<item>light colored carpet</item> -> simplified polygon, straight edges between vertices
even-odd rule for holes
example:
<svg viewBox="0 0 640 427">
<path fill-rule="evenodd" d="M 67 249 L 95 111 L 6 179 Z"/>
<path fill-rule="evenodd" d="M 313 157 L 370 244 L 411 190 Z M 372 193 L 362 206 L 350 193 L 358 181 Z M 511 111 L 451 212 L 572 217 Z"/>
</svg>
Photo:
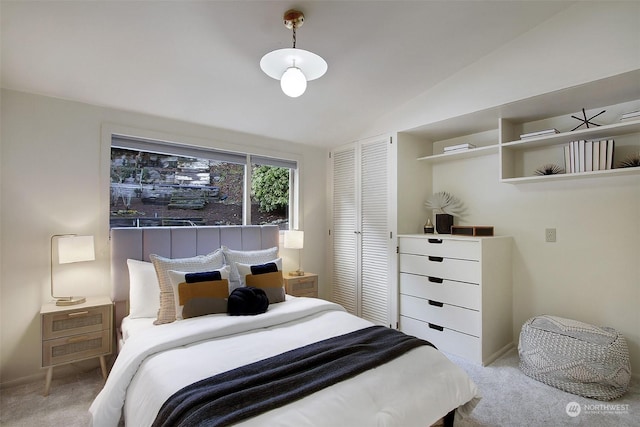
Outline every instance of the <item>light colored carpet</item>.
<svg viewBox="0 0 640 427">
<path fill-rule="evenodd" d="M 640 381 L 632 380 L 630 390 L 621 398 L 606 402 L 586 398 L 568 393 L 546 385 L 523 374 L 518 367 L 519 359 L 517 350 L 513 349 L 490 365 L 485 367 L 477 366 L 451 355 L 447 356 L 464 369 L 479 387 L 483 397 L 468 419 L 461 419 L 456 415 L 455 427 L 559 427 L 564 426 L 607 427 L 640 427 Z M 567 405 L 571 405 L 575 415 L 577 406 L 572 403 L 580 404 L 579 413 L 574 417 L 567 415 Z"/>
<path fill-rule="evenodd" d="M 53 379 L 49 396 L 43 396 L 45 380 L 43 380 L 0 390 L 0 425 L 8 427 L 47 427 L 58 426 L 62 427 L 89 426 L 90 419 L 88 409 L 92 401 L 105 384 L 99 368 Z"/>
<path fill-rule="evenodd" d="M 630 391 L 617 401 L 605 402 L 584 398 L 555 389 L 525 376 L 518 368 L 518 355 L 514 349 L 488 367 L 476 366 L 454 356 L 449 356 L 451 360 L 463 367 L 480 388 L 483 398 L 468 419 L 456 418 L 455 427 L 557 427 L 565 426 L 606 427 L 640 427 L 640 382 L 634 380 Z M 8 427 L 48 427 L 52 426 L 85 427 L 89 424 L 88 408 L 104 383 L 98 368 L 53 380 L 49 397 L 42 396 L 45 380 L 0 390 L 0 425 Z M 580 404 L 581 413 L 575 417 L 567 416 L 566 407 L 571 401 Z"/>
</svg>

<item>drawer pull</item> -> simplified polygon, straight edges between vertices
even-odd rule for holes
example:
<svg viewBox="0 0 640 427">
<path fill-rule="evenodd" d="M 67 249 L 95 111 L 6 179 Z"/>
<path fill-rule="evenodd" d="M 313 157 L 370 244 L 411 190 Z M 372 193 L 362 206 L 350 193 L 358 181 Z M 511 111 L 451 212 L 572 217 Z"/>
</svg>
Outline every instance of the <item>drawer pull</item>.
<svg viewBox="0 0 640 427">
<path fill-rule="evenodd" d="M 72 337 L 67 340 L 67 343 L 75 343 L 79 342 L 86 341 L 91 337 L 87 336 L 79 336 L 77 337 Z"/>
<path fill-rule="evenodd" d="M 429 256 L 428 255 L 428 259 L 429 261 L 438 262 L 443 262 L 444 258 L 443 257 Z"/>
<path fill-rule="evenodd" d="M 435 324 L 429 323 L 428 324 L 429 328 L 440 331 L 443 331 L 444 328 Z"/>
<path fill-rule="evenodd" d="M 429 238 L 428 241 L 429 243 L 436 244 L 442 244 L 443 242 L 443 240 L 441 239 L 435 239 Z"/>
<path fill-rule="evenodd" d="M 441 307 L 443 307 L 443 303 L 441 302 L 436 301 L 432 300 L 428 300 L 428 304 L 432 306 Z"/>
<path fill-rule="evenodd" d="M 79 316 L 88 315 L 89 313 L 89 311 L 82 311 L 80 312 L 69 313 L 68 316 L 69 317 L 75 317 Z"/>
<path fill-rule="evenodd" d="M 436 283 L 443 283 L 443 279 L 441 278 L 429 276 L 428 277 L 429 282 Z"/>
</svg>

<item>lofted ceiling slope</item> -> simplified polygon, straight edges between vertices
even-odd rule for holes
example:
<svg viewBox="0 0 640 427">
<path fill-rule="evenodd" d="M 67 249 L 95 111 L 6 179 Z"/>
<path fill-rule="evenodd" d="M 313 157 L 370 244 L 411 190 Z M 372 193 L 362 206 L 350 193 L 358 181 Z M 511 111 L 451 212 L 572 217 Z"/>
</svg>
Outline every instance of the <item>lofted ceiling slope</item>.
<svg viewBox="0 0 640 427">
<path fill-rule="evenodd" d="M 214 127 L 329 148 L 353 140 L 378 118 L 568 7 L 573 2 L 555 1 L 237 1 L 145 1 L 29 2 L 1 1 L 1 85 L 5 88 L 166 117 Z M 299 98 L 289 98 L 282 93 L 278 82 L 263 74 L 259 67 L 260 58 L 271 50 L 291 46 L 291 32 L 280 22 L 284 11 L 293 7 L 303 11 L 307 20 L 297 34 L 297 47 L 319 54 L 330 64 L 326 75 L 309 83 L 307 92 Z"/>
</svg>

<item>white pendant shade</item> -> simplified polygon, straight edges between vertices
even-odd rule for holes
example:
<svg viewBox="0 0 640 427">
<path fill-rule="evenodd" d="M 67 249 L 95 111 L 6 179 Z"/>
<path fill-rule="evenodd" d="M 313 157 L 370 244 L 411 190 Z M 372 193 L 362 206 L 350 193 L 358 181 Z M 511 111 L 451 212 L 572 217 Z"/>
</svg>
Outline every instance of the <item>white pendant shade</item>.
<svg viewBox="0 0 640 427">
<path fill-rule="evenodd" d="M 287 69 L 294 66 L 300 69 L 305 76 L 307 81 L 311 81 L 320 77 L 326 73 L 328 67 L 326 62 L 323 58 L 316 54 L 302 49 L 292 48 L 284 48 L 270 52 L 263 56 L 260 62 L 261 69 L 269 76 L 279 81 Z"/>
<path fill-rule="evenodd" d="M 264 73 L 273 78 L 281 81 L 281 87 L 284 93 L 290 97 L 298 97 L 304 93 L 307 86 L 307 82 L 318 78 L 322 76 L 326 73 L 328 67 L 326 62 L 323 58 L 316 54 L 305 50 L 296 48 L 296 29 L 300 27 L 304 22 L 304 13 L 290 8 L 283 16 L 283 24 L 289 29 L 293 30 L 293 47 L 275 50 L 264 55 L 260 61 L 260 66 Z"/>
</svg>

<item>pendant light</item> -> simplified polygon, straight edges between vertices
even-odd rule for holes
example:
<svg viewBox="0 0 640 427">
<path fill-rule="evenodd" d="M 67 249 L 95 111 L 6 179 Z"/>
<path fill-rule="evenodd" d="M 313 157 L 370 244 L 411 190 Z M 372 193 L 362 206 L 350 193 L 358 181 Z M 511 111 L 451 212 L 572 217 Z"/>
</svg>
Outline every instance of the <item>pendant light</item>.
<svg viewBox="0 0 640 427">
<path fill-rule="evenodd" d="M 304 17 L 303 13 L 292 9 L 285 12 L 283 19 L 285 27 L 293 31 L 293 47 L 280 49 L 270 52 L 263 56 L 260 62 L 261 69 L 269 76 L 280 81 L 282 90 L 287 96 L 294 97 L 298 97 L 304 93 L 306 89 L 308 81 L 316 79 L 324 75 L 328 67 L 326 62 L 323 58 L 316 54 L 305 50 L 296 48 L 296 29 L 302 26 L 304 22 Z"/>
</svg>

